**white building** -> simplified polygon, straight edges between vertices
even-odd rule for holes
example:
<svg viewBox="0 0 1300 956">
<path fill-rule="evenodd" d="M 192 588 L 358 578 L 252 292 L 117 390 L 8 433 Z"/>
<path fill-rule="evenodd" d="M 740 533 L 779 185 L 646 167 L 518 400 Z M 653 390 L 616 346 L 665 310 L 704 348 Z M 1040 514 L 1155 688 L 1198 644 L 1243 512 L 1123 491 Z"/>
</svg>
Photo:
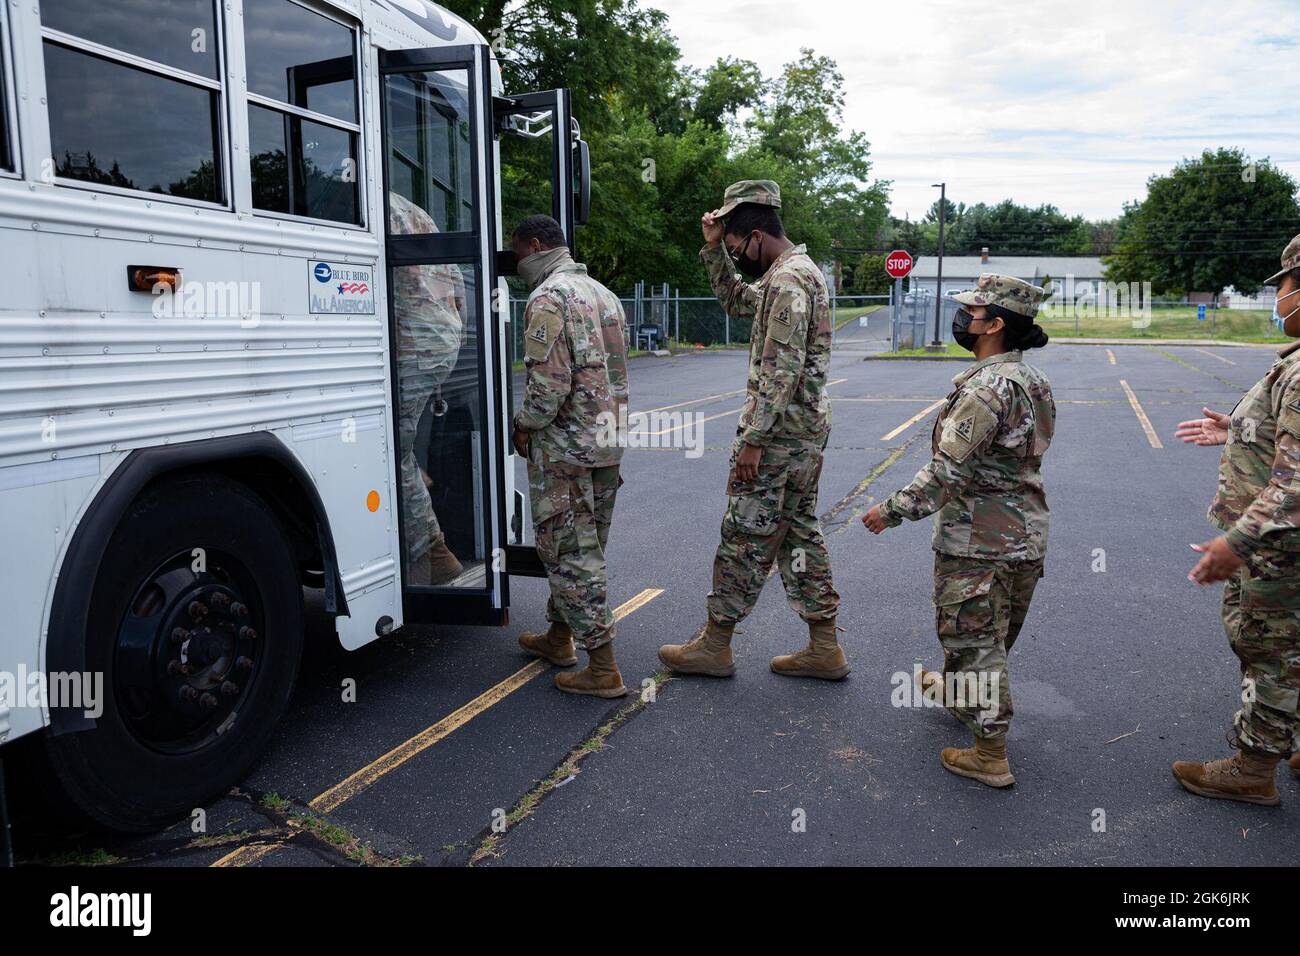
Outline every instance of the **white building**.
<svg viewBox="0 0 1300 956">
<path fill-rule="evenodd" d="M 980 256 L 945 256 L 942 262 L 942 293 L 946 295 L 972 288 L 982 273 L 991 272 L 1015 277 L 1041 286 L 1049 279 L 1062 286 L 1072 276 L 1076 295 L 1096 290 L 1098 284 L 1104 282 L 1104 271 L 1100 257 L 1018 256 L 991 256 L 986 248 Z M 935 255 L 918 257 L 909 279 L 909 291 L 936 292 L 939 261 Z"/>
</svg>

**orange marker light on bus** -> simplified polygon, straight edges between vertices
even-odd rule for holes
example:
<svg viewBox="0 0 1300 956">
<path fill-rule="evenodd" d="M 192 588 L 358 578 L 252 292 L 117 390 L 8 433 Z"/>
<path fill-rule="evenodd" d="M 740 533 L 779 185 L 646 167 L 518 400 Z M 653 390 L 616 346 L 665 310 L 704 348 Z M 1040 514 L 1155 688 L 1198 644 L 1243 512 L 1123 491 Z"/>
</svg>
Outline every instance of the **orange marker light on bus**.
<svg viewBox="0 0 1300 956">
<path fill-rule="evenodd" d="M 380 494 L 375 490 L 371 490 L 368 495 L 366 501 L 368 510 L 373 513 L 378 511 L 380 504 Z"/>
<path fill-rule="evenodd" d="M 175 267 L 142 266 L 132 265 L 127 267 L 128 286 L 131 291 L 148 292 L 158 294 L 165 288 L 174 293 L 178 292 L 181 282 L 181 271 Z"/>
</svg>

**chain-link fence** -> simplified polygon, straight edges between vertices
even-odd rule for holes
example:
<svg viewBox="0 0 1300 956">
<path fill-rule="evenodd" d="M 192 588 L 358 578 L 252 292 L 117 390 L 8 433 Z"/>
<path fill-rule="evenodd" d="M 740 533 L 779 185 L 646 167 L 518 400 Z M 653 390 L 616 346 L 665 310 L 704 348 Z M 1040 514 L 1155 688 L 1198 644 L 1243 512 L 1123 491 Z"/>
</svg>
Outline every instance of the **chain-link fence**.
<svg viewBox="0 0 1300 956">
<path fill-rule="evenodd" d="M 619 296 L 626 316 L 628 346 L 630 350 L 648 350 L 660 348 L 727 345 L 748 342 L 752 324 L 750 320 L 732 318 L 726 315 L 714 297 L 684 297 L 665 286 L 652 289 L 635 290 L 631 296 Z M 513 347 L 512 360 L 522 359 L 523 316 L 526 299 L 512 297 L 510 301 L 511 333 Z"/>
<path fill-rule="evenodd" d="M 1229 339 L 1233 340 L 1284 341 L 1285 336 L 1272 320 L 1272 310 L 1227 308 L 1216 302 L 1198 304 L 1175 300 L 1153 300 L 1119 307 L 1082 300 L 1075 303 L 1052 303 L 1041 312 L 1037 320 L 1049 334 L 1090 338 L 1112 338 Z"/>
<path fill-rule="evenodd" d="M 946 298 L 936 306 L 934 293 L 923 289 L 902 294 L 898 305 L 893 311 L 891 350 L 896 351 L 922 348 L 933 343 L 937 334 L 940 341 L 946 344 L 953 341 L 951 326 L 959 305 L 951 299 Z"/>
<path fill-rule="evenodd" d="M 752 319 L 728 316 L 714 296 L 683 296 L 665 286 L 635 290 L 631 296 L 619 296 L 627 319 L 627 341 L 630 350 L 731 346 L 745 345 L 750 341 Z M 889 326 L 893 295 L 877 296 L 839 296 L 832 299 L 832 316 L 837 341 L 843 339 L 890 338 Z M 510 298 L 512 360 L 522 359 L 523 316 L 526 298 Z"/>
<path fill-rule="evenodd" d="M 1050 335 L 1058 337 L 1113 338 L 1220 339 L 1246 341 L 1285 341 L 1285 336 L 1272 320 L 1272 310 L 1228 308 L 1217 302 L 1199 304 L 1178 300 L 1150 300 L 1132 303 L 1099 303 L 1085 299 L 1074 303 L 1048 303 L 1035 319 Z M 935 340 L 936 306 L 933 291 L 919 290 L 903 294 L 900 307 L 894 310 L 891 350 L 895 351 L 924 347 Z M 958 304 L 946 297 L 940 305 L 937 330 L 942 342 L 953 341 L 951 326 Z"/>
<path fill-rule="evenodd" d="M 1059 337 L 1116 338 L 1225 339 L 1247 341 L 1286 341 L 1282 330 L 1273 323 L 1271 310 L 1228 308 L 1221 302 L 1200 304 L 1171 300 L 1154 300 L 1117 306 L 1081 300 L 1076 303 L 1049 303 L 1036 320 L 1052 335 Z M 628 350 L 730 346 L 747 344 L 753 321 L 728 316 L 713 296 L 684 296 L 665 285 L 652 287 L 640 282 L 630 295 L 619 296 L 627 318 Z M 875 340 L 888 341 L 891 352 L 922 348 L 932 343 L 936 333 L 945 345 L 953 341 L 951 326 L 958 304 L 947 297 L 939 304 L 937 322 L 934 292 L 920 289 L 902 293 L 896 304 L 894 290 L 885 296 L 840 296 L 831 300 L 836 344 L 842 346 Z M 510 298 L 512 361 L 523 359 L 523 315 L 525 298 Z"/>
</svg>

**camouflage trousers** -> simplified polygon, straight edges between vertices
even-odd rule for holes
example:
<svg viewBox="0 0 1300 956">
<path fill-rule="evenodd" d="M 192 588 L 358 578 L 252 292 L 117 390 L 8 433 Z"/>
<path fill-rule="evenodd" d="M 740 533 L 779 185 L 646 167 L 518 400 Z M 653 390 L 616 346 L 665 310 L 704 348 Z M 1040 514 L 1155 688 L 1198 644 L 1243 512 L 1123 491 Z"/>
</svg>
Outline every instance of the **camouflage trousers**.
<svg viewBox="0 0 1300 956">
<path fill-rule="evenodd" d="M 825 441 L 815 442 L 778 439 L 763 449 L 756 480 L 742 482 L 735 479 L 735 462 L 742 443 L 737 439 L 732 452 L 727 508 L 721 527 L 721 539 L 713 564 L 712 588 L 706 600 L 709 617 L 718 624 L 733 625 L 744 619 L 755 605 L 775 561 L 778 565 L 789 605 L 806 622 L 836 617 L 840 598 L 833 586 L 829 556 L 815 509 Z"/>
<path fill-rule="evenodd" d="M 1225 584 L 1222 617 L 1231 648 L 1242 664 L 1242 706 L 1233 719 L 1238 742 L 1255 751 L 1284 756 L 1300 750 L 1300 554 L 1271 551 L 1257 552 L 1252 561 Z"/>
<path fill-rule="evenodd" d="M 429 372 L 403 371 L 399 378 L 399 409 L 398 436 L 400 452 L 400 476 L 407 561 L 412 563 L 422 558 L 442 533 L 433 507 L 429 491 L 416 461 L 415 444 L 420 420 L 437 386 L 446 376 L 446 370 L 438 369 Z"/>
<path fill-rule="evenodd" d="M 606 549 L 618 488 L 622 483 L 618 465 L 592 468 L 572 464 L 548 456 L 533 439 L 528 465 L 530 502 L 537 552 L 546 570 L 550 589 L 546 613 L 547 621 L 568 624 L 578 644 L 590 651 L 614 640 L 615 634 L 614 618 L 608 606 Z"/>
<path fill-rule="evenodd" d="M 937 633 L 944 652 L 945 691 L 951 688 L 955 696 L 945 700 L 949 710 L 979 738 L 1000 737 L 1008 732 L 1013 710 L 1008 671 L 1008 655 L 1022 629 L 1038 581 L 1043 575 L 1044 559 L 1012 561 L 957 556 L 935 552 L 934 599 Z"/>
</svg>

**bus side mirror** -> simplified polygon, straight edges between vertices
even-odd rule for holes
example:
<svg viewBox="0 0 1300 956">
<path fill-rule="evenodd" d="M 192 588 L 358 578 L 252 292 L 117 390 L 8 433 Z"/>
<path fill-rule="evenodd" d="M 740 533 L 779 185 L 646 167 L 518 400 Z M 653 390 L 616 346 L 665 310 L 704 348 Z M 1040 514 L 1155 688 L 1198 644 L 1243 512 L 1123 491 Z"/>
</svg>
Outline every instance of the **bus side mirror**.
<svg viewBox="0 0 1300 956">
<path fill-rule="evenodd" d="M 574 174 L 575 179 L 574 194 L 575 203 L 574 216 L 575 225 L 585 225 L 589 222 L 591 199 L 591 171 L 589 146 L 586 141 L 579 139 L 575 141 Z"/>
</svg>

